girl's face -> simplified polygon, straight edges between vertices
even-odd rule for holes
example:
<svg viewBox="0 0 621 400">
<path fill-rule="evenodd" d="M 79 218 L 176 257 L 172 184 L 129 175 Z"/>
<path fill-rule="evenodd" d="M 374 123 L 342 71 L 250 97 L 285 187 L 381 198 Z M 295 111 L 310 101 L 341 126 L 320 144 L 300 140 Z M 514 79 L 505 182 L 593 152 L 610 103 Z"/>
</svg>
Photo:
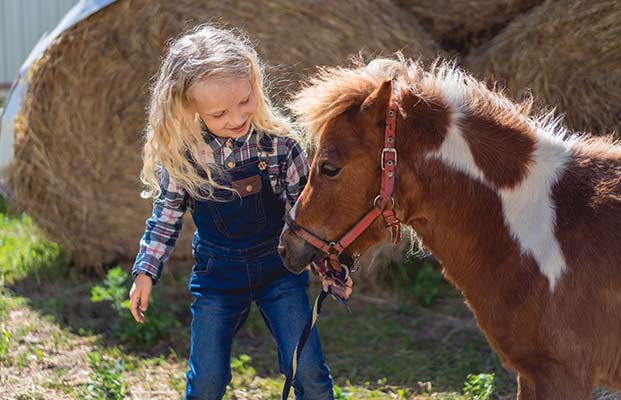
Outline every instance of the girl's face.
<svg viewBox="0 0 621 400">
<path fill-rule="evenodd" d="M 197 112 L 211 133 L 218 136 L 237 138 L 243 136 L 248 133 L 252 120 L 257 108 L 256 98 L 249 79 L 216 79 L 212 78 L 203 80 L 191 89 L 190 94 Z"/>
</svg>

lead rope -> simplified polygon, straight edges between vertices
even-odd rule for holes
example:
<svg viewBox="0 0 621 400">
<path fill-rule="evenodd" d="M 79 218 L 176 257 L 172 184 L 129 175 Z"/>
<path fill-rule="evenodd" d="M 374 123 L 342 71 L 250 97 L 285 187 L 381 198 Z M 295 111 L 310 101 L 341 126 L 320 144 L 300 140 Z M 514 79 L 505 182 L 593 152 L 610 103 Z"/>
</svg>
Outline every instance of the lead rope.
<svg viewBox="0 0 621 400">
<path fill-rule="evenodd" d="M 287 400 L 289 396 L 290 390 L 295 376 L 300 355 L 321 311 L 322 303 L 329 293 L 321 289 L 321 290 L 316 299 L 314 304 L 311 317 L 307 322 L 295 348 L 293 356 L 291 372 L 287 375 L 282 394 L 282 400 Z"/>
</svg>

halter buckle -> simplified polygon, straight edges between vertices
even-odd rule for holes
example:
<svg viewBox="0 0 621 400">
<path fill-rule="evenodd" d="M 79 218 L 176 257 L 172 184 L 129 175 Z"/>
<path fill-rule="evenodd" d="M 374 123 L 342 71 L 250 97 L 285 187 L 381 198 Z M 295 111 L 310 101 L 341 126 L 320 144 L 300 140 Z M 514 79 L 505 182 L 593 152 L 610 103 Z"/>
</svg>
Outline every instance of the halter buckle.
<svg viewBox="0 0 621 400">
<path fill-rule="evenodd" d="M 384 170 L 385 170 L 385 165 L 384 163 L 385 159 L 385 154 L 389 152 L 394 154 L 394 165 L 396 168 L 397 162 L 397 152 L 395 148 L 384 148 L 382 149 L 381 158 L 381 169 Z"/>
</svg>

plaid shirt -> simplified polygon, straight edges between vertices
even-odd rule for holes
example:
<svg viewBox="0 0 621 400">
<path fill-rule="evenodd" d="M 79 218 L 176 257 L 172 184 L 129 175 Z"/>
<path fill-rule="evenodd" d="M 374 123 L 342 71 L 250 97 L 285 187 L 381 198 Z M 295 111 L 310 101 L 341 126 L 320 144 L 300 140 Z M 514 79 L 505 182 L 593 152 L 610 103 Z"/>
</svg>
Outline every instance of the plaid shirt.
<svg viewBox="0 0 621 400">
<path fill-rule="evenodd" d="M 163 169 L 160 183 L 161 193 L 153 202 L 153 212 L 146 222 L 146 229 L 140 241 L 140 248 L 132 270 L 132 276 L 143 273 L 151 277 L 156 284 L 159 280 L 165 263 L 173 249 L 182 228 L 183 219 L 189 198 L 187 192 L 170 178 L 167 172 Z M 273 151 L 264 158 L 267 162 L 267 170 L 274 193 L 284 201 L 288 201 L 292 205 L 296 202 L 308 178 L 309 166 L 305 153 L 294 138 L 267 135 L 272 141 Z M 217 137 L 208 132 L 205 133 L 205 139 L 213 151 L 213 160 L 209 155 L 208 163 L 217 163 L 225 168 L 247 161 L 254 161 L 258 159 L 257 133 L 253 130 L 249 134 L 237 139 Z"/>
</svg>

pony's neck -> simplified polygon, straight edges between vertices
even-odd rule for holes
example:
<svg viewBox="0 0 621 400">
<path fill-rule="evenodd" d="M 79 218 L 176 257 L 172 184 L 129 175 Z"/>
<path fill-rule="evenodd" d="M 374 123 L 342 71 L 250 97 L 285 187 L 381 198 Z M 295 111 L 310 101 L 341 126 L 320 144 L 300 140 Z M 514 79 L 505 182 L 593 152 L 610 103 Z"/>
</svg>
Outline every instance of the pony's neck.
<svg viewBox="0 0 621 400">
<path fill-rule="evenodd" d="M 427 246 L 458 276 L 477 273 L 490 275 L 484 268 L 492 268 L 507 257 L 530 257 L 535 261 L 553 289 L 566 264 L 555 236 L 555 210 L 550 190 L 562 174 L 571 153 L 571 146 L 520 114 L 497 108 L 493 105 L 477 104 L 477 109 L 460 108 L 458 112 L 450 107 L 446 110 L 446 128 L 441 141 L 405 167 L 416 174 L 419 187 L 414 189 L 405 184 L 405 190 L 419 193 L 418 198 L 406 203 L 408 218 Z M 401 192 L 405 199 L 408 193 Z M 402 149 L 407 152 L 416 150 Z"/>
</svg>

